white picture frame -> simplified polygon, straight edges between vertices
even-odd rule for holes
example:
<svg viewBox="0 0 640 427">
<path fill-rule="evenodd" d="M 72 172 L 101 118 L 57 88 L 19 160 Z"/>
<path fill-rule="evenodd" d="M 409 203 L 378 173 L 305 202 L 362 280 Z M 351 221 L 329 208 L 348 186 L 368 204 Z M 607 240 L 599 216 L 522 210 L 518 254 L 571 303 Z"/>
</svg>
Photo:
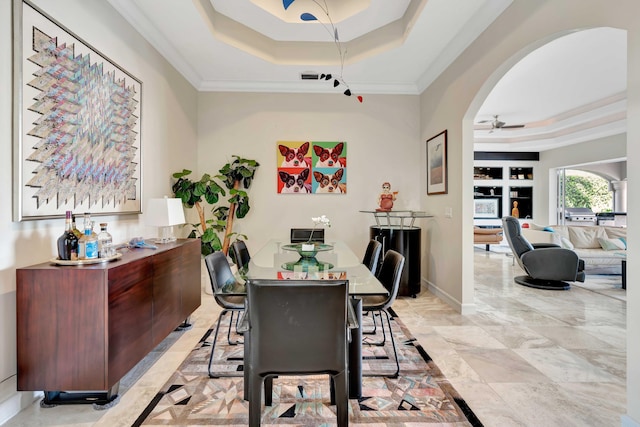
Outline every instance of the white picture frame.
<svg viewBox="0 0 640 427">
<path fill-rule="evenodd" d="M 483 198 L 481 199 L 474 199 L 474 218 L 495 219 L 499 218 L 499 199 L 495 198 Z"/>
</svg>

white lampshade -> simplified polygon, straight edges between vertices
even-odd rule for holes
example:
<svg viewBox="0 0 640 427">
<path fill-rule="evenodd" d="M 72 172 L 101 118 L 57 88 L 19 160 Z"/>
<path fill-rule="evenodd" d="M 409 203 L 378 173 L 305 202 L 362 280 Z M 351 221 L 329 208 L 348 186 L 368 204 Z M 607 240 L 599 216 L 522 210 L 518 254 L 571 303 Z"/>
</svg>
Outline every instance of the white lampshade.
<svg viewBox="0 0 640 427">
<path fill-rule="evenodd" d="M 172 226 L 186 223 L 181 199 L 175 198 L 169 198 L 165 196 L 164 198 L 152 199 L 148 201 L 145 219 L 146 224 L 159 227 L 160 236 L 156 243 L 168 243 L 176 240 L 172 232 Z"/>
</svg>

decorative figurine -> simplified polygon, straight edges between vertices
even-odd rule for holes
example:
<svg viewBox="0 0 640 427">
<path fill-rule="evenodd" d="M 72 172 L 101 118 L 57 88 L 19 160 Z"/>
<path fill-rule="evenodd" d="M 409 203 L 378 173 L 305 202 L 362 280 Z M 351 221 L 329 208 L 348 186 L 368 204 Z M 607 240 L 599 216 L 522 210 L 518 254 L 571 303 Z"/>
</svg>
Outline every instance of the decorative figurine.
<svg viewBox="0 0 640 427">
<path fill-rule="evenodd" d="M 516 217 L 514 218 L 519 218 L 519 212 L 518 205 L 518 201 L 513 201 L 513 208 L 511 212 L 511 216 Z"/>
<path fill-rule="evenodd" d="M 396 199 L 398 192 L 391 192 L 391 186 L 389 182 L 384 182 L 382 185 L 382 191 L 378 198 L 378 203 L 380 207 L 375 210 L 378 211 L 391 211 L 393 207 L 393 203 Z"/>
</svg>

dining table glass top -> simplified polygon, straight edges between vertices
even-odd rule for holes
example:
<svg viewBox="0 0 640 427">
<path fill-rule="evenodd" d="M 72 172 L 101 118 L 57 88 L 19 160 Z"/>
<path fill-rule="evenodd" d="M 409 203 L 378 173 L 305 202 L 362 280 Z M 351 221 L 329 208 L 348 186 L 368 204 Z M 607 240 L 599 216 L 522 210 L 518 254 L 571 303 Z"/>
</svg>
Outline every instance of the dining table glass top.
<svg viewBox="0 0 640 427">
<path fill-rule="evenodd" d="M 271 239 L 257 252 L 251 256 L 250 262 L 236 273 L 236 282 L 224 284 L 216 293 L 219 295 L 232 296 L 246 295 L 245 281 L 249 279 L 312 280 L 332 280 L 349 279 L 349 295 L 354 296 L 385 296 L 389 293 L 380 282 L 362 262 L 358 256 L 342 241 L 327 242 L 332 248 L 328 250 L 319 251 L 316 255 L 318 266 L 306 265 L 294 266 L 301 256 L 295 251 L 287 250 L 282 247 L 290 243 Z M 325 268 L 330 264 L 332 268 Z"/>
</svg>

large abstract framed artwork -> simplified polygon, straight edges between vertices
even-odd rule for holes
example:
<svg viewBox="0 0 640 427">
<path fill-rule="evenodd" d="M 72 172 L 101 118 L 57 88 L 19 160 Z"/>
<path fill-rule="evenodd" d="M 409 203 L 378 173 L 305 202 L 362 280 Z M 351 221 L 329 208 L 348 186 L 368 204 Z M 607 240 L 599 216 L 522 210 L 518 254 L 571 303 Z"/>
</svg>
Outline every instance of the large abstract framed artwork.
<svg viewBox="0 0 640 427">
<path fill-rule="evenodd" d="M 142 82 L 26 0 L 13 0 L 14 47 L 14 217 L 16 221 L 62 217 L 67 210 L 97 214 L 127 214 L 141 212 L 141 108 Z"/>
<path fill-rule="evenodd" d="M 427 195 L 442 194 L 448 193 L 447 186 L 447 129 L 427 140 L 426 144 L 427 156 Z"/>
<path fill-rule="evenodd" d="M 347 190 L 347 153 L 346 142 L 283 141 L 278 141 L 277 146 L 277 193 L 282 194 L 345 194 Z"/>
</svg>

